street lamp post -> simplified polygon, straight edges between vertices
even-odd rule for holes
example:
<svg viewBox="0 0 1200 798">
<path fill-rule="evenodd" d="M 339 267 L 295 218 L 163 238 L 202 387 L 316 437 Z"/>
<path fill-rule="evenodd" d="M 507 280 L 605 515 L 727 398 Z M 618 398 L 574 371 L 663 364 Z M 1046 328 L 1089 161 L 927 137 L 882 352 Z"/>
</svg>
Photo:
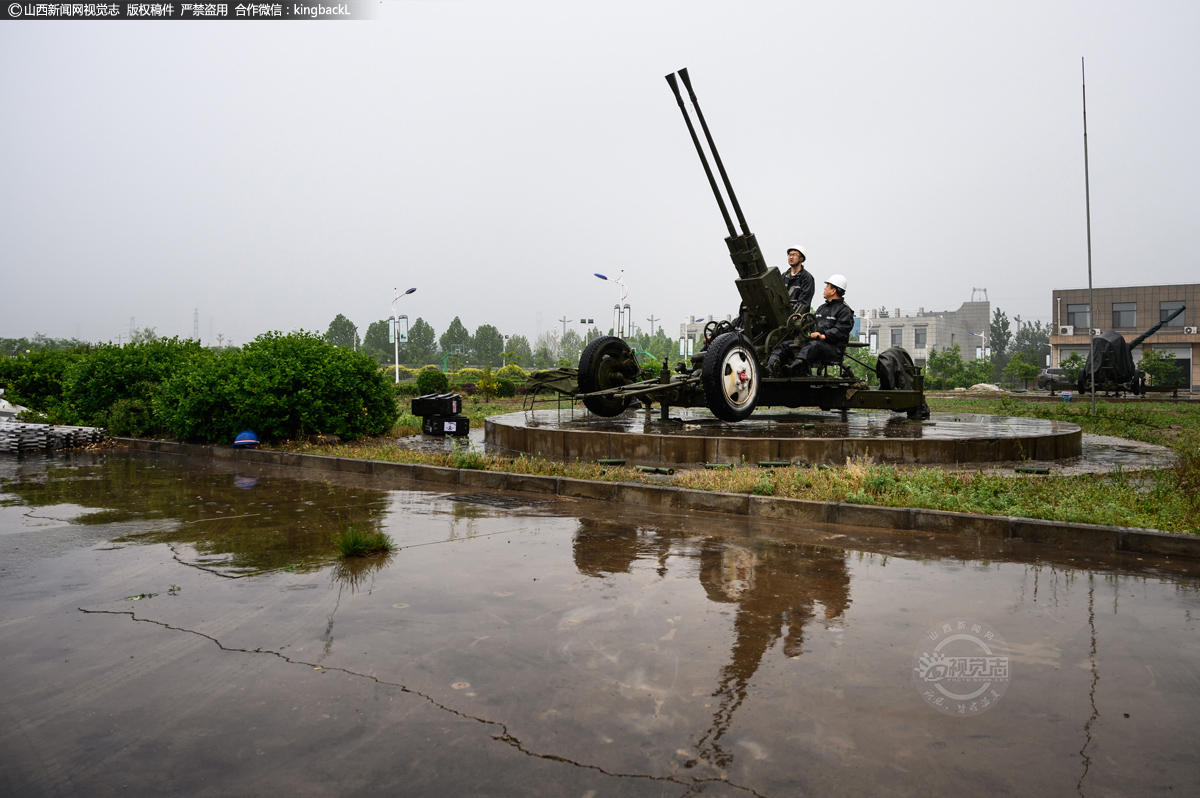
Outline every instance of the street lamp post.
<svg viewBox="0 0 1200 798">
<path fill-rule="evenodd" d="M 398 344 L 399 342 L 399 337 L 397 309 L 397 304 L 399 299 L 402 295 L 398 292 L 398 288 L 394 288 L 394 297 L 392 303 L 392 317 L 391 321 L 393 329 L 394 353 L 394 364 L 395 384 L 399 384 Z M 406 290 L 403 295 L 405 296 L 416 291 L 415 287 Z"/>
<path fill-rule="evenodd" d="M 620 286 L 620 300 L 614 307 L 615 336 L 623 338 L 627 336 L 622 332 L 627 327 L 631 328 L 631 308 L 625 301 L 629 290 L 623 281 L 623 269 L 617 278 L 611 278 L 599 273 L 593 273 L 599 279 L 616 283 Z M 630 328 L 625 332 L 632 333 Z"/>
<path fill-rule="evenodd" d="M 980 349 L 981 356 L 986 358 L 989 354 L 988 349 L 988 335 L 987 331 L 978 333 L 969 331 L 967 331 L 967 334 L 983 338 L 982 339 L 982 345 Z"/>
</svg>

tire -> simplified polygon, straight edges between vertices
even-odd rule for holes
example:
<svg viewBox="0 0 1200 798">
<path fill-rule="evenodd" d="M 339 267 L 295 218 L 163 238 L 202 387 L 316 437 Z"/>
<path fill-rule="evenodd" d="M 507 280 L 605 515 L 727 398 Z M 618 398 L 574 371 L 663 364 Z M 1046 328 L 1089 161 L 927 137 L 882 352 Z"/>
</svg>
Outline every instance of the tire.
<svg viewBox="0 0 1200 798">
<path fill-rule="evenodd" d="M 907 412 L 908 419 L 913 420 L 928 420 L 931 415 L 930 409 L 927 403 L 923 402 L 920 407 L 909 409 Z"/>
<path fill-rule="evenodd" d="M 578 373 L 579 393 L 590 393 L 629 384 L 637 373 L 636 361 L 628 344 L 621 338 L 606 336 L 594 340 L 585 347 L 580 358 Z M 627 409 L 630 403 L 629 398 L 604 397 L 591 397 L 583 399 L 584 406 L 593 414 L 604 417 L 616 417 Z"/>
<path fill-rule="evenodd" d="M 706 405 L 713 415 L 724 421 L 734 422 L 743 420 L 749 416 L 756 407 L 759 393 L 759 376 L 761 371 L 753 347 L 740 333 L 730 332 L 721 335 L 709 343 L 703 362 L 701 379 Z"/>
</svg>

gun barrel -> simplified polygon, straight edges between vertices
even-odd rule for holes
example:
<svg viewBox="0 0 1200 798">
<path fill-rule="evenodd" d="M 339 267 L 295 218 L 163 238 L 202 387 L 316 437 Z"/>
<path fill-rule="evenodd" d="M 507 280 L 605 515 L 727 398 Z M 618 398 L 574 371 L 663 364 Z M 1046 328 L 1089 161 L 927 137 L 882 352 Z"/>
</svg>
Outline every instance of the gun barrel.
<svg viewBox="0 0 1200 798">
<path fill-rule="evenodd" d="M 1152 327 L 1137 337 L 1127 345 L 1132 349 L 1141 343 L 1183 312 L 1187 305 L 1183 305 L 1157 324 Z"/>
<path fill-rule="evenodd" d="M 683 68 L 678 73 L 686 88 L 703 130 L 710 149 L 742 230 L 742 235 L 751 235 L 733 189 L 699 105 L 691 84 L 687 69 Z"/>
<path fill-rule="evenodd" d="M 673 73 L 665 76 L 675 96 L 696 149 L 728 230 L 731 237 L 735 236 L 736 232 L 728 211 L 698 137 L 681 95 L 676 79 L 676 75 Z M 705 131 L 707 136 L 707 127 Z M 722 176 L 724 172 L 722 168 Z"/>
</svg>

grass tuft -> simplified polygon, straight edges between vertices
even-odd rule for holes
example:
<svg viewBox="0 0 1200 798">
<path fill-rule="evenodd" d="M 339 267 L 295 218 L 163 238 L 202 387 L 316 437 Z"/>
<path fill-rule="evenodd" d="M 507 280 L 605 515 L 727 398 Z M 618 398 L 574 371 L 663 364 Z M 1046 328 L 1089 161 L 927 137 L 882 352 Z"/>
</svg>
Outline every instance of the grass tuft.
<svg viewBox="0 0 1200 798">
<path fill-rule="evenodd" d="M 376 531 L 363 531 L 354 526 L 350 526 L 342 533 L 333 539 L 338 556 L 343 559 L 352 558 L 358 558 L 390 553 L 395 547 L 393 540 L 387 534 Z"/>
</svg>

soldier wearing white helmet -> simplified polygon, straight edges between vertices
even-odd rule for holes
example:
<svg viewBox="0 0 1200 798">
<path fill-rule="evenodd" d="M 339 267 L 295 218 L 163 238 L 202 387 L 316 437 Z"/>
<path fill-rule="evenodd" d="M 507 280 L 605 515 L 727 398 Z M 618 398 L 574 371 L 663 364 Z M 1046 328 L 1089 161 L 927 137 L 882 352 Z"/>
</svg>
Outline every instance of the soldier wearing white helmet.
<svg viewBox="0 0 1200 798">
<path fill-rule="evenodd" d="M 853 325 L 853 311 L 843 300 L 847 285 L 846 277 L 836 273 L 825 282 L 824 293 L 825 303 L 816 310 L 817 329 L 809 335 L 810 340 L 795 351 L 791 341 L 785 341 L 773 350 L 766 364 L 767 372 L 777 376 L 808 376 L 812 364 L 837 362 L 842 359 Z"/>
</svg>

